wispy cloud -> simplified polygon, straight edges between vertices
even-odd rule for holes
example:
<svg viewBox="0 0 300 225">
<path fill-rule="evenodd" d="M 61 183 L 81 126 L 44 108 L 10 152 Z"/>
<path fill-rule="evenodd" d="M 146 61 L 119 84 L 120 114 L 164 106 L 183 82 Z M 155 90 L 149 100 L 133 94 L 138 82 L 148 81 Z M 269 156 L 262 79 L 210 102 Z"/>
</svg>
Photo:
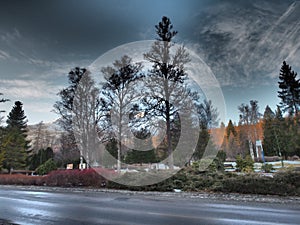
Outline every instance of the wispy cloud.
<svg viewBox="0 0 300 225">
<path fill-rule="evenodd" d="M 1 59 L 5 60 L 10 58 L 11 57 L 9 53 L 5 51 L 1 50 L 0 51 L 0 59 Z"/>
<path fill-rule="evenodd" d="M 2 42 L 11 43 L 11 42 L 21 38 L 22 37 L 18 29 L 14 28 L 13 30 L 4 32 L 0 32 L 0 38 Z"/>
<path fill-rule="evenodd" d="M 0 85 L 1 91 L 11 98 L 16 99 L 21 98 L 26 99 L 24 98 L 33 99 L 53 99 L 58 91 L 60 87 L 52 83 L 40 80 L 26 80 L 17 79 L 13 80 L 0 80 Z"/>
</svg>

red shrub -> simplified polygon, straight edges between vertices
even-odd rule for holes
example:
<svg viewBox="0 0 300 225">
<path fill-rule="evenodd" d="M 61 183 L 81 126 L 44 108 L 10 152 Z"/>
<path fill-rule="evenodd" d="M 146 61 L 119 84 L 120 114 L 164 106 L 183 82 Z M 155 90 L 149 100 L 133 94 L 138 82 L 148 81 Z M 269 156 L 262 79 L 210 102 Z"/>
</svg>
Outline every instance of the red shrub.
<svg viewBox="0 0 300 225">
<path fill-rule="evenodd" d="M 0 184 L 3 185 L 41 185 L 42 183 L 42 177 L 36 176 L 30 176 L 18 174 L 4 174 L 0 175 Z"/>
<path fill-rule="evenodd" d="M 53 171 L 43 178 L 44 185 L 51 186 L 72 187 L 84 186 L 93 187 L 101 187 L 105 185 L 106 181 L 105 179 L 92 169 L 88 169 L 84 170 L 61 170 Z"/>
</svg>

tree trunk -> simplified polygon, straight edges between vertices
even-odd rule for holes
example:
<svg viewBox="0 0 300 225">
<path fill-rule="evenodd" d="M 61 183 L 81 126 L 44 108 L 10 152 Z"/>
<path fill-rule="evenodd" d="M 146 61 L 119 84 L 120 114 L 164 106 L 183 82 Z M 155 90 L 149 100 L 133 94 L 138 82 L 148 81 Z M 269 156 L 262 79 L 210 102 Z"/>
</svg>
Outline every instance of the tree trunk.
<svg viewBox="0 0 300 225">
<path fill-rule="evenodd" d="M 120 112 L 119 124 L 117 125 L 119 126 L 118 129 L 119 129 L 118 134 L 118 152 L 117 167 L 117 172 L 120 173 L 121 169 L 121 157 L 122 141 L 122 116 Z M 122 105 L 121 106 L 122 108 Z"/>
<path fill-rule="evenodd" d="M 172 150 L 171 133 L 171 129 L 170 112 L 170 104 L 168 100 L 166 102 L 166 117 L 167 133 L 167 144 L 168 150 L 167 148 L 168 153 L 169 161 L 168 159 L 169 169 L 172 170 L 174 169 L 174 163 Z"/>
</svg>

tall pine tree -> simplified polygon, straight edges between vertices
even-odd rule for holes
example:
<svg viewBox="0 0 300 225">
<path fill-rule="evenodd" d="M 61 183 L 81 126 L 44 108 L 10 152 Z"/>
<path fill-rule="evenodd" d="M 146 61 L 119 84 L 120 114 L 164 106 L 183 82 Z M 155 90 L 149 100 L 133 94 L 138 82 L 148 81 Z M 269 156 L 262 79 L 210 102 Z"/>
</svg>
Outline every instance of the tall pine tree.
<svg viewBox="0 0 300 225">
<path fill-rule="evenodd" d="M 157 26 L 155 26 L 157 35 L 157 41 L 152 46 L 148 53 L 144 54 L 144 58 L 152 64 L 152 68 L 149 72 L 149 79 L 146 79 L 146 86 L 148 90 L 147 96 L 144 100 L 147 110 L 147 114 L 153 117 L 160 118 L 164 120 L 166 127 L 166 137 L 168 161 L 170 169 L 174 169 L 174 163 L 171 132 L 171 124 L 180 107 L 183 108 L 190 93 L 184 85 L 187 78 L 187 74 L 185 71 L 185 64 L 190 61 L 189 55 L 184 47 L 177 48 L 174 54 L 171 54 L 173 45 L 172 41 L 178 32 L 173 30 L 173 26 L 169 18 L 164 16 Z"/>
<path fill-rule="evenodd" d="M 26 166 L 26 162 L 29 152 L 28 153 L 29 145 L 28 147 L 29 141 L 26 140 L 27 135 L 26 134 L 27 120 L 24 111 L 22 107 L 23 105 L 21 101 L 16 101 L 14 106 L 8 116 L 7 123 L 6 133 L 3 140 L 2 147 L 5 151 L 5 156 L 4 165 L 10 172 L 12 168 L 13 169 L 24 169 Z"/>
<path fill-rule="evenodd" d="M 297 80 L 297 73 L 294 72 L 288 64 L 284 61 L 280 71 L 279 78 L 279 83 L 278 81 L 280 91 L 278 91 L 278 97 L 281 99 L 280 106 L 283 112 L 288 112 L 290 116 L 291 115 L 298 114 L 298 113 L 300 109 L 300 82 L 298 78 Z"/>
</svg>

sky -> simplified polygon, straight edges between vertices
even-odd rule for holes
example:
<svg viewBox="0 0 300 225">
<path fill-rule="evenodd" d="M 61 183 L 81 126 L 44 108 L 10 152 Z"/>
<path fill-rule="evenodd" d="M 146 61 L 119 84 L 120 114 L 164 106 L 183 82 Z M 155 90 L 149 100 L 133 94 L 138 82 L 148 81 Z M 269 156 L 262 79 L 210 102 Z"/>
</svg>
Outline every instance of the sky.
<svg viewBox="0 0 300 225">
<path fill-rule="evenodd" d="M 221 0 L 112 0 L 108 1 L 100 0 L 53 0 L 49 1 L 29 0 L 24 1 L 10 0 L 2 0 L 0 10 L 0 92 L 12 101 L 0 104 L 0 110 L 10 111 L 16 101 L 21 101 L 28 119 L 28 124 L 34 124 L 41 121 L 48 122 L 56 120 L 59 116 L 52 112 L 55 101 L 59 100 L 57 93 L 63 88 L 67 86 L 67 74 L 74 66 L 87 67 L 103 54 L 112 49 L 124 44 L 144 40 L 151 40 L 155 38 L 155 26 L 163 16 L 169 17 L 178 33 L 175 39 L 176 44 L 182 44 L 196 52 L 210 68 L 220 85 L 225 99 L 227 114 L 225 124 L 230 119 L 238 123 L 238 106 L 251 100 L 257 100 L 262 114 L 267 104 L 274 110 L 279 102 L 277 96 L 279 71 L 284 59 L 291 65 L 293 70 L 300 71 L 300 2 L 289 0 Z"/>
</svg>

